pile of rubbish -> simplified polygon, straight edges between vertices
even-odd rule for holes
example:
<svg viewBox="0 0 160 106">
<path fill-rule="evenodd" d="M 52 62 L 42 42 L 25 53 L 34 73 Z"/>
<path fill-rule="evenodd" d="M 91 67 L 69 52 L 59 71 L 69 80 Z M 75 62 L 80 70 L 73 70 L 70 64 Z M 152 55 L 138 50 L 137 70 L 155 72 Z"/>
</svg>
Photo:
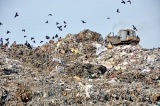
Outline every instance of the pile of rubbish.
<svg viewBox="0 0 160 106">
<path fill-rule="evenodd" d="M 21 106 L 25 105 L 30 106 L 72 106 L 76 105 L 81 106 L 127 106 L 160 106 L 160 48 L 147 49 L 143 48 L 139 45 L 122 45 L 113 47 L 113 49 L 108 49 L 105 44 L 103 38 L 99 33 L 88 30 L 84 30 L 77 34 L 68 34 L 65 38 L 61 38 L 56 42 L 47 43 L 41 46 L 29 49 L 24 45 L 17 47 L 4 48 L 0 48 L 0 100 L 0 106 Z"/>
</svg>

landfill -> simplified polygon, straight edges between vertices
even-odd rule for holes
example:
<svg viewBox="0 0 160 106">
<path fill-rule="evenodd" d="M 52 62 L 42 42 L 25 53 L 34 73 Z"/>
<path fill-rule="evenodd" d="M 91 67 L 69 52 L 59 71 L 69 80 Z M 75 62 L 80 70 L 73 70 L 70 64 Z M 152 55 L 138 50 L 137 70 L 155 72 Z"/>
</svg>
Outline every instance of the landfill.
<svg viewBox="0 0 160 106">
<path fill-rule="evenodd" d="M 63 38 L 62 38 L 57 41 L 51 41 L 41 46 L 35 47 L 31 49 L 22 44 L 6 48 L 1 47 L 0 50 L 0 106 L 160 106 L 160 48 L 147 49 L 142 47 L 138 44 L 139 45 L 123 45 L 115 46 L 111 49 L 106 47 L 104 40 L 101 34 L 96 32 L 86 29 L 76 34 L 68 34 Z"/>
</svg>

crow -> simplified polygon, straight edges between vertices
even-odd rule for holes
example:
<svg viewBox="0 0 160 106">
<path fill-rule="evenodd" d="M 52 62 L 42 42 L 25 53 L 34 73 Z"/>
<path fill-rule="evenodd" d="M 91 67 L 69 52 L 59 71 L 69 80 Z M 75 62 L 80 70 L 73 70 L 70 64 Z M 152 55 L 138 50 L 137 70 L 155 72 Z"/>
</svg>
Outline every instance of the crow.
<svg viewBox="0 0 160 106">
<path fill-rule="evenodd" d="M 25 34 L 24 38 L 27 37 Z"/>
<path fill-rule="evenodd" d="M 110 19 L 110 17 L 106 18 L 109 19 Z"/>
<path fill-rule="evenodd" d="M 43 41 L 40 41 L 41 44 Z"/>
<path fill-rule="evenodd" d="M 46 36 L 46 39 L 50 39 L 50 37 L 48 36 Z"/>
<path fill-rule="evenodd" d="M 60 23 L 56 22 L 56 26 L 57 25 Z"/>
<path fill-rule="evenodd" d="M 10 39 L 8 38 L 4 40 L 8 41 Z"/>
<path fill-rule="evenodd" d="M 130 0 L 126 1 L 129 2 L 131 5 L 131 1 Z"/>
<path fill-rule="evenodd" d="M 63 20 L 64 24 L 68 24 L 64 21 Z"/>
<path fill-rule="evenodd" d="M 36 43 L 34 39 L 33 43 Z"/>
<path fill-rule="evenodd" d="M 15 18 L 20 15 L 16 12 L 15 17 Z"/>
<path fill-rule="evenodd" d="M 52 14 L 47 15 L 50 16 L 52 16 Z"/>
<path fill-rule="evenodd" d="M 24 32 L 25 32 L 25 29 L 21 30 Z"/>
<path fill-rule="evenodd" d="M 0 26 L 3 25 L 0 21 Z"/>
<path fill-rule="evenodd" d="M 133 25 L 132 25 L 134 30 L 138 31 L 136 27 Z"/>
<path fill-rule="evenodd" d="M 117 13 L 120 13 L 119 9 L 117 9 Z"/>
<path fill-rule="evenodd" d="M 82 23 L 86 23 L 86 22 L 82 20 L 81 19 Z"/>
<path fill-rule="evenodd" d="M 48 21 L 45 22 L 48 23 Z"/>
<path fill-rule="evenodd" d="M 61 29 L 63 27 L 61 26 L 57 26 L 57 28 Z"/>
<path fill-rule="evenodd" d="M 65 29 L 67 25 L 64 25 L 64 27 Z"/>
<path fill-rule="evenodd" d="M 54 39 L 54 36 L 51 38 Z"/>
<path fill-rule="evenodd" d="M 31 37 L 31 40 L 35 38 L 33 37 Z"/>
<path fill-rule="evenodd" d="M 125 1 L 121 0 L 123 1 L 120 3 L 124 3 L 125 5 Z"/>
<path fill-rule="evenodd" d="M 57 35 L 56 33 L 55 38 L 58 38 L 58 34 Z"/>
<path fill-rule="evenodd" d="M 11 33 L 11 32 L 7 30 L 7 34 Z"/>
</svg>

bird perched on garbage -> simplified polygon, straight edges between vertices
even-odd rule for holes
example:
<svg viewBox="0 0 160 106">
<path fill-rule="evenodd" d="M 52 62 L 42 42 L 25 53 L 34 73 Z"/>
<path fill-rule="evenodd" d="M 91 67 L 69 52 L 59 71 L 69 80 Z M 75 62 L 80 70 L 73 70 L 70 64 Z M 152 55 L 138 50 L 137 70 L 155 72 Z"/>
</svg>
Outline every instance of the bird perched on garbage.
<svg viewBox="0 0 160 106">
<path fill-rule="evenodd" d="M 46 36 L 46 39 L 50 39 L 50 37 L 48 36 Z"/>
<path fill-rule="evenodd" d="M 125 1 L 123 0 L 121 1 L 123 2 L 120 2 L 125 4 Z"/>
<path fill-rule="evenodd" d="M 131 1 L 130 0 L 126 1 L 129 2 L 131 5 Z"/>
<path fill-rule="evenodd" d="M 134 30 L 138 31 L 136 27 L 133 25 L 132 25 Z"/>
<path fill-rule="evenodd" d="M 7 30 L 7 34 L 11 33 L 11 32 Z"/>
<path fill-rule="evenodd" d="M 117 9 L 117 13 L 120 13 L 119 9 Z"/>
<path fill-rule="evenodd" d="M 31 37 L 31 40 L 35 39 L 33 38 L 35 37 Z"/>
<path fill-rule="evenodd" d="M 3 25 L 0 21 L 0 26 Z"/>
<path fill-rule="evenodd" d="M 109 19 L 110 19 L 110 17 L 106 18 Z"/>
<path fill-rule="evenodd" d="M 50 16 L 52 16 L 52 14 L 47 15 Z"/>
<path fill-rule="evenodd" d="M 56 26 L 57 25 L 60 23 L 56 22 Z"/>
<path fill-rule="evenodd" d="M 65 29 L 67 25 L 64 25 L 64 27 Z"/>
<path fill-rule="evenodd" d="M 6 103 L 5 102 L 5 101 L 9 93 L 7 90 L 1 87 L 2 91 L 2 94 L 0 104 L 1 106 Z"/>
<path fill-rule="evenodd" d="M 81 19 L 82 23 L 86 23 L 86 22 L 82 20 Z"/>
<path fill-rule="evenodd" d="M 20 15 L 16 12 L 15 17 L 15 18 Z"/>
<path fill-rule="evenodd" d="M 24 32 L 25 32 L 25 29 L 21 30 Z"/>
<path fill-rule="evenodd" d="M 43 41 L 40 41 L 41 44 Z"/>
<path fill-rule="evenodd" d="M 7 41 L 10 39 L 8 38 L 4 39 Z"/>
<path fill-rule="evenodd" d="M 55 37 L 56 39 L 58 36 L 58 34 L 56 34 Z"/>
<path fill-rule="evenodd" d="M 48 23 L 48 21 L 45 22 Z"/>
<path fill-rule="evenodd" d="M 63 20 L 64 24 L 68 24 L 64 21 Z"/>
</svg>

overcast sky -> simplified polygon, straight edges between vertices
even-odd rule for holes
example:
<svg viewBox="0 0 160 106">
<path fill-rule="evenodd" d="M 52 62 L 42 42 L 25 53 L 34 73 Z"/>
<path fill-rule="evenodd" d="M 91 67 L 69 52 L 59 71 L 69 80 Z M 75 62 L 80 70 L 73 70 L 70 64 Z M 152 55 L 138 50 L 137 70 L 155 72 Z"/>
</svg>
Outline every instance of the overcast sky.
<svg viewBox="0 0 160 106">
<path fill-rule="evenodd" d="M 40 45 L 39 41 L 43 40 L 45 41 L 43 44 L 47 41 L 45 38 L 46 34 L 51 37 L 57 34 L 62 37 L 69 33 L 76 34 L 85 29 L 89 29 L 96 32 L 100 33 L 104 37 L 110 32 L 117 34 L 119 29 L 127 28 L 132 29 L 132 25 L 135 25 L 138 30 L 136 33 L 141 38 L 140 44 L 142 47 L 147 48 L 160 47 L 160 0 L 131 0 L 132 4 L 126 2 L 126 4 L 122 4 L 120 0 L 0 0 L 0 21 L 3 25 L 0 28 L 0 37 L 6 38 L 10 37 L 10 45 L 13 41 L 17 41 L 17 44 L 24 44 L 26 40 L 35 46 Z M 67 28 L 60 32 L 56 27 L 56 22 L 58 22 L 64 26 L 63 21 L 67 21 Z M 30 38 L 35 36 L 36 44 L 33 43 Z M 15 12 L 18 12 L 19 16 L 14 19 Z M 88 22 L 85 24 L 81 24 L 81 20 Z M 11 31 L 11 33 L 7 34 L 6 33 L 7 30 Z M 115 12 L 119 8 L 120 13 Z M 22 28 L 26 30 L 26 32 L 22 32 Z M 111 18 L 110 20 L 107 20 L 107 16 Z M 44 23 L 48 20 L 49 22 L 48 24 Z M 29 36 L 26 38 L 24 38 L 24 35 Z M 52 14 L 52 16 L 48 16 L 48 14 Z M 128 0 L 123 0 L 126 1 Z"/>
</svg>

